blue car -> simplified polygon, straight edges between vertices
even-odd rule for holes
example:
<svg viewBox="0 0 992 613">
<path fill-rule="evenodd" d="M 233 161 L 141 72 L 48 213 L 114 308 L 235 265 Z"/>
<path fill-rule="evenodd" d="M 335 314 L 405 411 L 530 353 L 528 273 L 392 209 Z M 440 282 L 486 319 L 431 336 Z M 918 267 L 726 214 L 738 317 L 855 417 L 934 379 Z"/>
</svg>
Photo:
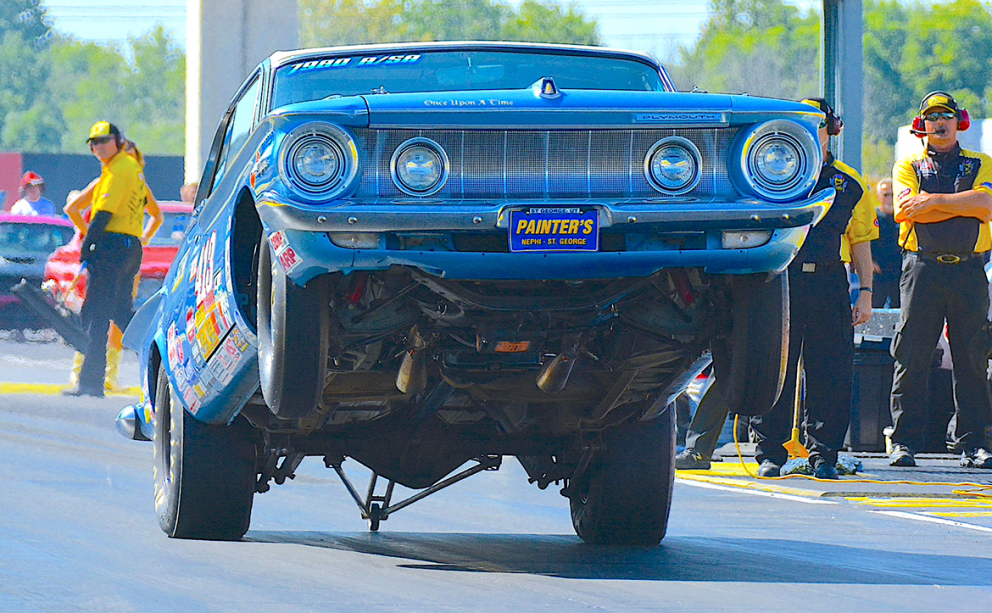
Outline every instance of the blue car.
<svg viewBox="0 0 992 613">
<path fill-rule="evenodd" d="M 752 97 L 678 92 L 662 66 L 643 54 L 591 47 L 503 43 L 426 43 L 344 47 L 276 53 L 252 71 L 222 118 L 206 162 L 190 227 L 162 289 L 135 315 L 125 339 L 140 354 L 142 402 L 123 411 L 117 425 L 130 438 L 155 441 L 155 502 L 162 530 L 176 538 L 238 539 L 248 530 L 253 496 L 289 479 L 305 456 L 318 456 L 340 476 L 371 528 L 414 501 L 515 456 L 540 489 L 559 483 L 579 536 L 588 542 L 655 545 L 666 532 L 674 478 L 674 416 L 668 405 L 711 360 L 730 410 L 743 415 L 767 412 L 781 391 L 788 325 L 787 266 L 834 198 L 833 189 L 813 192 L 822 162 L 816 132 L 823 115 L 806 104 Z M 361 494 L 342 469 L 349 457 L 372 470 L 372 483 Z M 404 500 L 393 500 L 394 484 L 421 491 Z"/>
</svg>

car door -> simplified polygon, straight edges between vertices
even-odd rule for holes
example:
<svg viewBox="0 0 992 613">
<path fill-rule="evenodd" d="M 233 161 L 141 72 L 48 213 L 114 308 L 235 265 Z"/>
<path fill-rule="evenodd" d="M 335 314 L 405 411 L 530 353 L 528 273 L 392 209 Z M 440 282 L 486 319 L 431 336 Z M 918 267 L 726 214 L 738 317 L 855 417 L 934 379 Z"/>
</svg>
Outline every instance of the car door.
<svg viewBox="0 0 992 613">
<path fill-rule="evenodd" d="M 226 272 L 226 267 L 233 194 L 237 195 L 237 186 L 231 184 L 241 175 L 233 165 L 255 125 L 261 87 L 260 73 L 256 72 L 245 84 L 221 121 L 214 139 L 197 195 L 193 221 L 177 267 L 170 321 L 166 334 L 170 367 L 178 394 L 186 408 L 200 419 L 209 423 L 227 423 L 257 386 L 257 372 L 253 333 L 239 319 Z"/>
</svg>

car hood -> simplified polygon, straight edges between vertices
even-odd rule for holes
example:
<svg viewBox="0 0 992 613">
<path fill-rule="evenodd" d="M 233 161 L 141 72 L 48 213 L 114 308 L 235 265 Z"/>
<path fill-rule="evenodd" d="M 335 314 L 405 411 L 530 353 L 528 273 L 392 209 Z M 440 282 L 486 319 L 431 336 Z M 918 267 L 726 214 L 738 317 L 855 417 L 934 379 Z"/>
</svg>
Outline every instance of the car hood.
<svg viewBox="0 0 992 613">
<path fill-rule="evenodd" d="M 658 128 L 698 128 L 740 125 L 786 117 L 805 123 L 814 132 L 823 114 L 811 106 L 791 101 L 736 95 L 692 93 L 561 90 L 553 97 L 542 96 L 539 87 L 519 90 L 504 90 L 437 92 L 351 96 L 288 105 L 272 112 L 278 116 L 321 115 L 331 121 L 354 127 L 421 129 L 451 128 L 456 129 L 577 129 Z"/>
<path fill-rule="evenodd" d="M 438 128 L 443 126 L 505 129 L 509 127 L 534 128 L 647 127 L 720 127 L 786 116 L 818 118 L 816 110 L 796 102 L 715 94 L 563 90 L 549 96 L 536 87 L 532 89 L 518 90 L 372 95 L 363 96 L 367 104 L 369 125 L 374 128 Z"/>
</svg>

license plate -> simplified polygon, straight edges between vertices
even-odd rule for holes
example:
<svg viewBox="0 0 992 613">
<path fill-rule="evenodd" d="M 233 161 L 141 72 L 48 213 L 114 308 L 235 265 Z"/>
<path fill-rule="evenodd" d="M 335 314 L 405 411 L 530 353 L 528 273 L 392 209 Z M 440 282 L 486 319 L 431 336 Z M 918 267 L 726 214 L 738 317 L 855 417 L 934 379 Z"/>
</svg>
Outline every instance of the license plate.
<svg viewBox="0 0 992 613">
<path fill-rule="evenodd" d="M 597 251 L 599 243 L 598 211 L 594 209 L 534 207 L 510 211 L 509 235 L 511 252 Z"/>
</svg>

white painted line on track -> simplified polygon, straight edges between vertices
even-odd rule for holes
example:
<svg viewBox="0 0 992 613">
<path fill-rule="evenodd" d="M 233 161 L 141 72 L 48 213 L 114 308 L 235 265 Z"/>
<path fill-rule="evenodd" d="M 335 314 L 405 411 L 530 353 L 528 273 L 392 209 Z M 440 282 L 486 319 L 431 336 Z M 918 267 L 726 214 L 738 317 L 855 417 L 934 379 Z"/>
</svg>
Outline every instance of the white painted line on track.
<svg viewBox="0 0 992 613">
<path fill-rule="evenodd" d="M 873 513 L 900 518 L 939 524 L 944 525 L 992 533 L 992 528 L 956 521 L 901 511 L 870 511 Z"/>
<path fill-rule="evenodd" d="M 835 505 L 840 503 L 835 501 L 825 500 L 818 498 L 811 498 L 786 494 L 737 487 L 718 485 L 705 482 L 676 478 L 676 481 L 682 484 L 705 489 L 712 489 L 727 492 L 748 494 L 813 504 L 820 504 Z"/>
</svg>

